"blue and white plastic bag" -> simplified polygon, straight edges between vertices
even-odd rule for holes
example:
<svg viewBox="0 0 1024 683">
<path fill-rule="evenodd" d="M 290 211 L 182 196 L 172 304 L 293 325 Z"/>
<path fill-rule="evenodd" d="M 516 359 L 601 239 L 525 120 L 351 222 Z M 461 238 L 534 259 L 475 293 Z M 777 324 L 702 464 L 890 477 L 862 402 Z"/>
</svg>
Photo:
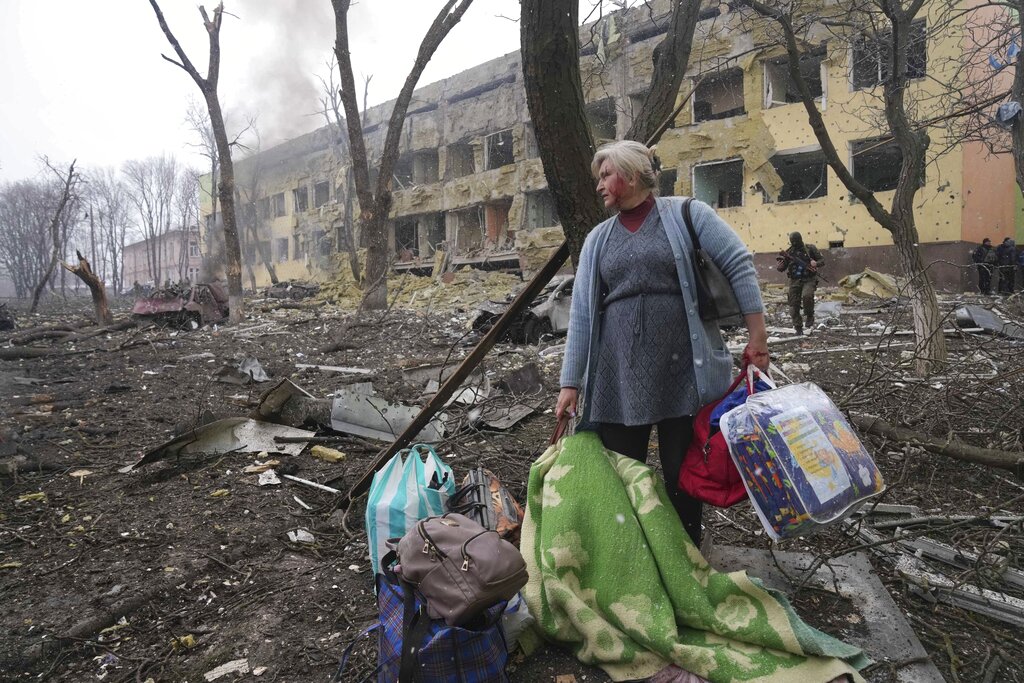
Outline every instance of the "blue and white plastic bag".
<svg viewBox="0 0 1024 683">
<path fill-rule="evenodd" d="M 388 551 L 384 543 L 390 538 L 401 538 L 422 518 L 444 514 L 447 500 L 456 490 L 453 471 L 441 459 L 431 447 L 423 444 L 416 444 L 409 449 L 395 454 L 385 466 L 375 474 L 369 490 L 366 511 L 366 528 L 372 569 L 375 575 L 380 572 L 380 560 Z"/>
</svg>

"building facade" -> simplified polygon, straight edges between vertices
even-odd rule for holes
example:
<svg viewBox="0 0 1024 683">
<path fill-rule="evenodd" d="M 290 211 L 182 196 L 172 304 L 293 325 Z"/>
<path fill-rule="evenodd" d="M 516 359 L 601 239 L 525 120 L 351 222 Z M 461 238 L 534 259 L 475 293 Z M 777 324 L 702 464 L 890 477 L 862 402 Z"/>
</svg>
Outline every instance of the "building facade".
<svg viewBox="0 0 1024 683">
<path fill-rule="evenodd" d="M 175 283 L 185 280 L 194 283 L 201 279 L 203 267 L 203 258 L 199 231 L 196 226 L 188 230 L 174 229 L 157 238 L 142 240 L 125 246 L 123 256 L 122 281 L 126 290 L 131 290 L 136 283 L 145 287 L 160 287 L 167 283 Z"/>
<path fill-rule="evenodd" d="M 829 277 L 860 271 L 865 265 L 898 273 L 890 237 L 846 190 L 826 163 L 786 70 L 784 52 L 764 39 L 764 27 L 717 3 L 702 12 L 694 40 L 693 57 L 678 98 L 694 93 L 657 146 L 663 165 L 660 193 L 692 195 L 716 207 L 752 250 L 764 279 L 777 279 L 774 257 L 794 229 L 830 254 Z M 562 239 L 529 121 L 519 53 L 511 53 L 415 91 L 403 131 L 388 238 L 395 269 L 427 272 L 464 266 L 532 270 Z M 243 257 L 252 286 L 267 284 L 271 268 L 279 279 L 316 279 L 330 272 L 333 254 L 356 244 L 354 191 L 337 128 L 326 127 L 236 163 Z M 1019 199 L 1009 155 L 991 157 L 982 144 L 945 140 L 943 129 L 929 130 L 932 148 L 946 151 L 930 163 L 918 195 L 916 215 L 925 261 L 936 263 L 929 271 L 941 287 L 965 287 L 969 249 L 983 237 L 1022 236 Z M 885 139 L 879 127 L 878 84 L 885 68 L 879 52 L 851 41 L 837 41 L 822 32 L 801 64 L 833 139 L 852 172 L 888 206 L 900 162 L 899 149 Z M 654 48 L 664 38 L 669 3 L 659 0 L 648 6 L 618 12 L 581 29 L 581 68 L 588 119 L 598 142 L 619 138 L 627 131 L 651 81 Z M 943 40 L 926 29 L 937 17 L 923 17 L 920 41 L 912 48 L 913 88 L 926 97 L 963 47 L 956 40 Z M 379 157 L 393 101 L 366 111 L 364 131 L 371 163 Z"/>
</svg>

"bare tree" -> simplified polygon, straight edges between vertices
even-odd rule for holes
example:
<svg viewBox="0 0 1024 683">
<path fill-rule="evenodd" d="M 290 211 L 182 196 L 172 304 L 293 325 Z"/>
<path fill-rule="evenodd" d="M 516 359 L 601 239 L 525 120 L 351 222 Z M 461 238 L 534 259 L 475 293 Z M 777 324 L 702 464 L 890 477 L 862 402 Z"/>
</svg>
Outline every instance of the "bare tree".
<svg viewBox="0 0 1024 683">
<path fill-rule="evenodd" d="M 336 21 L 336 39 L 335 52 L 338 63 L 341 87 L 341 99 L 344 110 L 355 186 L 360 208 L 360 231 L 367 241 L 367 259 L 365 271 L 365 287 L 362 306 L 368 309 L 384 309 L 387 304 L 387 225 L 392 202 L 392 176 L 398 156 L 401 133 L 413 92 L 425 67 L 442 41 L 461 18 L 473 0 L 447 0 L 436 17 L 422 40 L 413 66 L 397 98 L 390 118 L 380 161 L 376 188 L 371 187 L 369 167 L 357 100 L 348 39 L 348 16 L 351 0 L 332 0 Z"/>
<path fill-rule="evenodd" d="M 163 156 L 125 162 L 122 172 L 127 184 L 129 195 L 136 209 L 143 238 L 146 242 L 145 250 L 148 270 L 155 286 L 159 286 L 169 274 L 164 272 L 165 256 L 169 246 L 167 237 L 175 218 L 174 204 L 181 170 L 175 157 Z"/>
<path fill-rule="evenodd" d="M 914 35 L 916 21 L 925 5 L 925 0 L 868 0 L 854 8 L 837 6 L 827 9 L 825 15 L 809 11 L 798 3 L 752 0 L 739 0 L 759 15 L 773 20 L 779 28 L 786 51 L 790 79 L 796 84 L 811 128 L 829 165 L 849 192 L 860 201 L 872 218 L 892 236 L 902 271 L 909 279 L 916 344 L 916 371 L 923 376 L 946 361 L 946 345 L 935 291 L 918 248 L 919 236 L 914 211 L 914 201 L 924 177 L 929 138 L 926 126 L 914 120 L 914 113 L 920 108 L 911 92 L 910 45 L 920 37 Z M 821 23 L 842 28 L 845 35 L 853 34 L 853 39 L 865 41 L 883 67 L 881 75 L 881 106 L 887 131 L 901 152 L 901 167 L 890 207 L 885 208 L 872 191 L 854 177 L 836 147 L 800 66 L 801 59 L 808 47 L 807 32 Z"/>
<path fill-rule="evenodd" d="M 188 73 L 203 94 L 208 110 L 217 148 L 220 171 L 218 186 L 218 196 L 221 204 L 229 298 L 230 317 L 231 323 L 240 323 L 244 316 L 244 303 L 241 279 L 241 258 L 234 202 L 234 171 L 231 156 L 231 145 L 228 139 L 217 91 L 220 65 L 220 33 L 224 11 L 223 3 L 218 4 L 211 19 L 203 5 L 198 8 L 209 36 L 209 60 L 206 78 L 200 75 L 171 31 L 156 0 L 149 0 L 163 32 L 176 53 L 178 60 L 162 55 L 165 59 Z"/>
<path fill-rule="evenodd" d="M 523 71 L 528 105 L 546 178 L 575 264 L 587 232 L 606 217 L 591 176 L 590 165 L 595 149 L 593 136 L 587 120 L 579 66 L 579 3 L 575 0 L 524 0 L 521 4 L 521 38 Z M 665 38 L 654 51 L 654 70 L 651 87 L 626 137 L 652 145 L 659 139 L 670 119 L 688 62 L 700 5 L 699 0 L 674 0 Z"/>
<path fill-rule="evenodd" d="M 89 287 L 94 305 L 94 309 L 97 325 L 106 326 L 113 324 L 113 316 L 108 304 L 104 282 L 92 269 L 88 260 L 82 255 L 81 251 L 76 251 L 78 264 L 74 266 L 62 261 L 63 268 L 77 277 Z"/>
<path fill-rule="evenodd" d="M 199 209 L 200 191 L 199 172 L 193 169 L 183 168 L 178 179 L 178 187 L 175 198 L 175 222 L 180 228 L 180 242 L 178 246 L 177 270 L 178 280 L 183 280 L 189 277 L 188 267 L 190 254 L 190 245 L 198 244 L 199 232 Z"/>
<path fill-rule="evenodd" d="M 46 161 L 46 165 L 57 175 L 61 186 L 59 198 L 53 211 L 48 230 L 50 240 L 51 252 L 49 260 L 33 290 L 30 312 L 35 314 L 42 294 L 63 252 L 68 234 L 74 211 L 79 178 L 75 171 L 76 161 L 72 161 L 67 172 L 63 174 Z"/>
<path fill-rule="evenodd" d="M 124 182 L 114 169 L 109 168 L 90 173 L 88 186 L 91 220 L 95 220 L 97 238 L 102 248 L 101 265 L 99 274 L 101 278 L 109 277 L 112 290 L 116 293 L 124 291 L 123 272 L 124 249 L 126 245 L 128 230 L 132 224 L 131 215 L 131 200 Z"/>
<path fill-rule="evenodd" d="M 29 298 L 37 282 L 41 281 L 48 260 L 52 252 L 48 227 L 54 213 L 56 193 L 51 182 L 32 179 L 6 184 L 0 189 L 0 261 L 12 279 L 17 298 Z"/>
</svg>

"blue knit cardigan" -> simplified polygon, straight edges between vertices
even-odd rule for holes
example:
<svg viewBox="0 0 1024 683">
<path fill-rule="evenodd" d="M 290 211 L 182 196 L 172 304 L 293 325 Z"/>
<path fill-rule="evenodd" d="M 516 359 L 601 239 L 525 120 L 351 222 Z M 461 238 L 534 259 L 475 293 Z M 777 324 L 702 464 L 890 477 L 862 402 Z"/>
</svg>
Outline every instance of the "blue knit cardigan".
<svg viewBox="0 0 1024 683">
<path fill-rule="evenodd" d="M 719 398 L 728 390 L 732 377 L 732 358 L 724 343 L 717 323 L 704 323 L 700 318 L 693 281 L 691 240 L 682 218 L 683 197 L 656 198 L 656 206 L 673 251 L 690 331 L 695 378 L 701 406 Z M 599 267 L 602 250 L 616 222 L 615 216 L 595 227 L 588 235 L 583 245 L 574 283 L 568 333 L 560 380 L 561 387 L 579 388 L 584 404 L 583 423 L 587 422 L 586 387 L 598 355 L 600 320 L 600 284 Z M 730 281 L 743 314 L 763 312 L 763 304 L 751 253 L 727 223 L 707 204 L 694 200 L 690 208 L 694 226 L 703 249 Z"/>
</svg>

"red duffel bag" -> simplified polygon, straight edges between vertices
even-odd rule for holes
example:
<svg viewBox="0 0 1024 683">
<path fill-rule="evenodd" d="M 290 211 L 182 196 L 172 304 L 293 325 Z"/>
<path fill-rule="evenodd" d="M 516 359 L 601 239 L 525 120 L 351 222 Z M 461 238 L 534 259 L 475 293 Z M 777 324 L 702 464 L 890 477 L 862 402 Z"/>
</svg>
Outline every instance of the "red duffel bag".
<svg viewBox="0 0 1024 683">
<path fill-rule="evenodd" d="M 718 418 L 729 409 L 743 403 L 748 396 L 759 390 L 775 388 L 773 382 L 753 365 L 748 365 L 743 373 L 737 376 L 723 397 L 702 407 L 694 418 L 692 440 L 684 457 L 679 476 L 679 487 L 692 497 L 718 507 L 729 507 L 746 498 L 747 494 L 741 477 L 729 453 L 728 446 L 718 426 Z"/>
</svg>

